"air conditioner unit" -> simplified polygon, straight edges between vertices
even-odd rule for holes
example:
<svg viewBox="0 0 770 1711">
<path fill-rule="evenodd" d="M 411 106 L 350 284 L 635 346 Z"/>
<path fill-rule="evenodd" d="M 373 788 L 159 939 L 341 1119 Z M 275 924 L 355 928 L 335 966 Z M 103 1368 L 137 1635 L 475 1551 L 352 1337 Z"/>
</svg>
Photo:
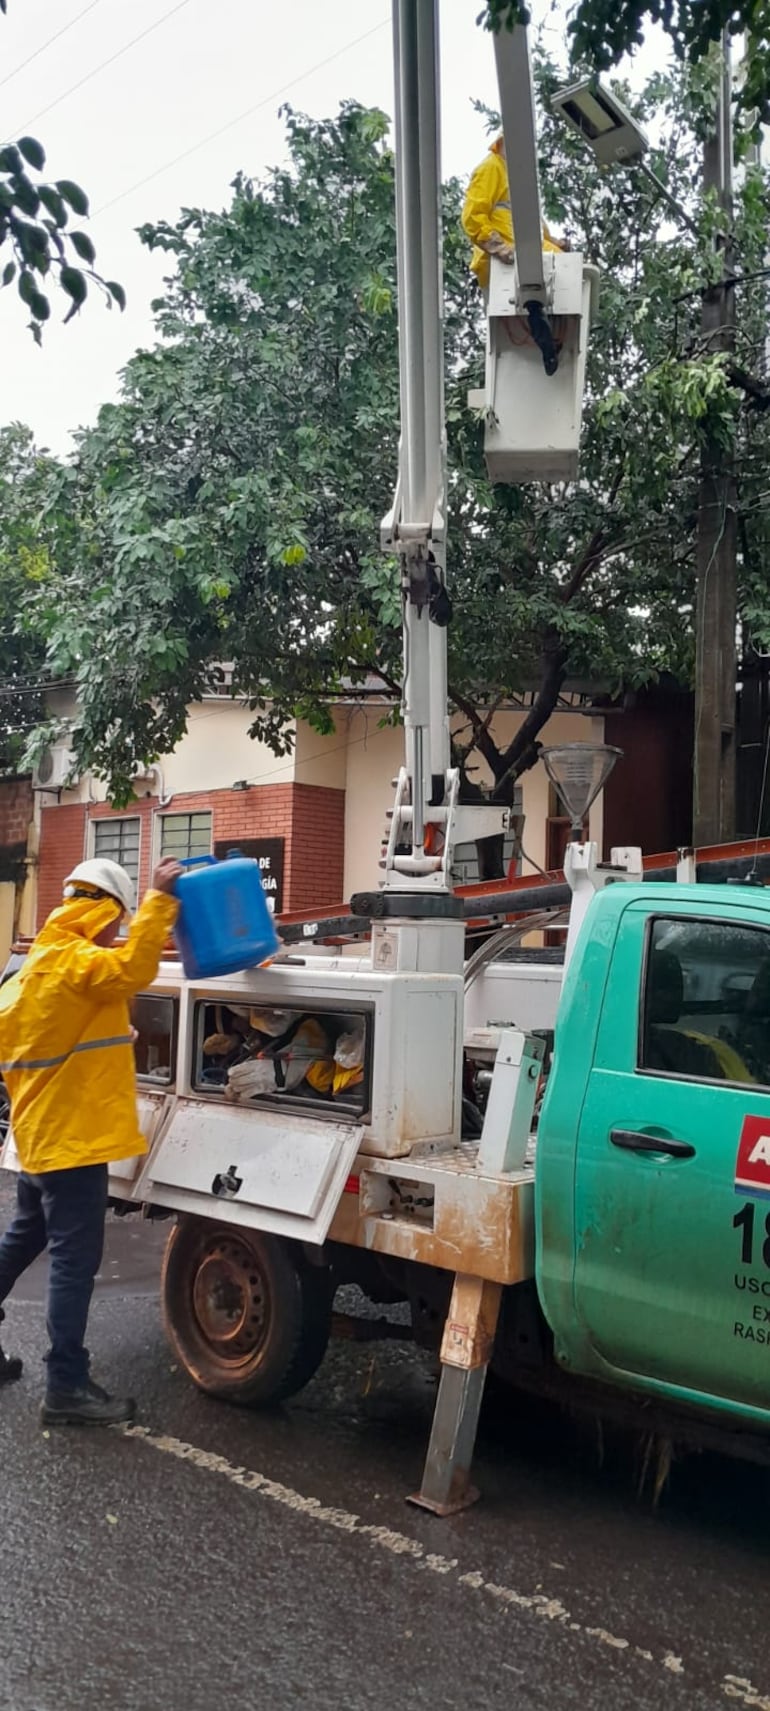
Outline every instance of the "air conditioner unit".
<svg viewBox="0 0 770 1711">
<path fill-rule="evenodd" d="M 74 771 L 74 754 L 66 743 L 55 743 L 41 753 L 33 770 L 33 786 L 38 789 L 55 791 L 68 787 L 73 787 L 77 784 L 79 775 Z"/>
<path fill-rule="evenodd" d="M 133 769 L 132 776 L 133 783 L 148 781 L 157 776 L 157 767 L 153 765 L 138 765 Z"/>
</svg>

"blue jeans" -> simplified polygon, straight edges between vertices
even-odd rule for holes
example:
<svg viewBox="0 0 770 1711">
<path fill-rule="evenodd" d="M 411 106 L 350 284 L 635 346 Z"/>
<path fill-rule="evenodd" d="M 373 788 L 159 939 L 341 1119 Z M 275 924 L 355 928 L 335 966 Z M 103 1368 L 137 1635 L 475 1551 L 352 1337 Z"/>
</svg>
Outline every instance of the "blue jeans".
<svg viewBox="0 0 770 1711">
<path fill-rule="evenodd" d="M 51 1255 L 47 1309 L 47 1328 L 49 1341 L 47 1391 L 68 1392 L 82 1388 L 88 1380 L 89 1358 L 84 1340 L 94 1281 L 102 1259 L 109 1175 L 105 1163 L 33 1175 L 22 1172 L 17 1179 L 17 1213 L 0 1242 L 0 1304 L 4 1301 L 18 1278 L 48 1246 Z"/>
</svg>

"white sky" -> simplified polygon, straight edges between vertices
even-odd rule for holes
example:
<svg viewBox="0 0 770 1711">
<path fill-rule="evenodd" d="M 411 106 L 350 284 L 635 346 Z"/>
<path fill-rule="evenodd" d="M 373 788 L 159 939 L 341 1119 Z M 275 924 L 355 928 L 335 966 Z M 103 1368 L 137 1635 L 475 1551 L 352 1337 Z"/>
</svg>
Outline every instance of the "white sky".
<svg viewBox="0 0 770 1711">
<path fill-rule="evenodd" d="M 284 130 L 277 111 L 283 100 L 318 117 L 330 117 L 347 97 L 393 112 L 389 0 L 294 0 L 282 7 L 273 0 L 90 0 L 9 0 L 8 15 L 0 20 L 0 139 L 31 133 L 44 142 L 51 177 L 71 177 L 88 191 L 93 219 L 84 225 L 96 243 L 98 271 L 123 283 L 129 298 L 125 314 L 106 310 L 98 296 L 64 329 L 56 296 L 41 350 L 35 348 L 14 286 L 0 294 L 0 423 L 19 419 L 31 425 L 40 443 L 65 453 L 70 429 L 93 422 L 100 404 L 117 396 L 119 370 L 135 349 L 152 341 L 151 298 L 157 294 L 169 262 L 141 247 L 135 229 L 141 222 L 176 218 L 181 205 L 220 207 L 228 201 L 228 185 L 239 168 L 256 177 L 284 158 Z M 493 51 L 489 36 L 475 25 L 482 0 L 444 0 L 441 6 L 443 173 L 465 176 L 485 150 L 485 128 L 470 106 L 475 97 L 496 105 Z M 35 52 L 72 22 L 72 26 L 41 53 Z M 94 70 L 80 90 L 65 93 Z M 135 36 L 152 32 L 122 53 Z M 535 14 L 545 15 L 546 0 L 540 0 Z M 96 71 L 113 54 L 114 63 Z"/>
</svg>

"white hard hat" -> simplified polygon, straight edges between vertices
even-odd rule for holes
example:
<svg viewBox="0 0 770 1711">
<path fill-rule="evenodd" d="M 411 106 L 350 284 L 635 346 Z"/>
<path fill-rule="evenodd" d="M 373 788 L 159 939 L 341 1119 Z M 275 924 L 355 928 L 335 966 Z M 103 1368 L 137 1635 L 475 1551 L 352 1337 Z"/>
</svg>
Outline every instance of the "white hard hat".
<svg viewBox="0 0 770 1711">
<path fill-rule="evenodd" d="M 115 899 L 124 911 L 130 914 L 134 905 L 134 889 L 132 880 L 126 870 L 117 863 L 107 858 L 92 858 L 79 863 L 72 871 L 64 883 L 64 897 L 76 896 L 78 883 L 82 883 L 98 890 Z"/>
</svg>

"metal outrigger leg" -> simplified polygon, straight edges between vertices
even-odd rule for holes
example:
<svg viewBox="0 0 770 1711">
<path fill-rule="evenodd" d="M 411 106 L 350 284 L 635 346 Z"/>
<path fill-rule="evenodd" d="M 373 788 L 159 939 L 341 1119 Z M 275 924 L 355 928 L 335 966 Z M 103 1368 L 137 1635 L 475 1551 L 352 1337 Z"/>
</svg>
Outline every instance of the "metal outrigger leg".
<svg viewBox="0 0 770 1711">
<path fill-rule="evenodd" d="M 455 1277 L 441 1348 L 441 1374 L 421 1489 L 407 1500 L 444 1518 L 474 1504 L 480 1494 L 471 1483 L 470 1476 L 484 1386 L 496 1332 L 502 1292 L 502 1285 L 459 1273 Z"/>
</svg>

